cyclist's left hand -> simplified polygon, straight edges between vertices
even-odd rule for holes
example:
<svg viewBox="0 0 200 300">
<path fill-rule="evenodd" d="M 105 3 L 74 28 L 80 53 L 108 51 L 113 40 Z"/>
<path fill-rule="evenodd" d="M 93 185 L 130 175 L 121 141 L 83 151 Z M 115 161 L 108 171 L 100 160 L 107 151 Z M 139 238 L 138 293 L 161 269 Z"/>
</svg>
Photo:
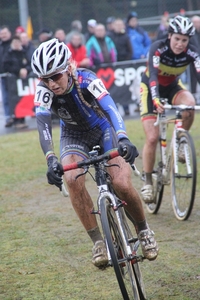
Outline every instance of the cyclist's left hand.
<svg viewBox="0 0 200 300">
<path fill-rule="evenodd" d="M 119 139 L 119 144 L 118 151 L 121 157 L 122 156 L 125 160 L 125 161 L 131 163 L 129 164 L 133 164 L 135 159 L 139 154 L 137 148 L 131 143 L 129 139 L 125 138 L 124 138 L 120 140 Z"/>
</svg>

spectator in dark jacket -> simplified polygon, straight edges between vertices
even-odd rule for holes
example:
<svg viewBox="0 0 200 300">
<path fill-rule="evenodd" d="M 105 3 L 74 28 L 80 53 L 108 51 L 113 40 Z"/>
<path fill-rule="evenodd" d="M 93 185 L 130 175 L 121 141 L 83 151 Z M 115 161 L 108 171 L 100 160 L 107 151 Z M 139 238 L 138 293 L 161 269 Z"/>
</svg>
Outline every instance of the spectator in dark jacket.
<svg viewBox="0 0 200 300">
<path fill-rule="evenodd" d="M 10 46 L 12 34 L 8 26 L 5 25 L 0 28 L 0 74 L 2 74 L 6 71 L 3 68 L 3 60 L 6 53 L 7 53 Z M 6 120 L 5 127 L 9 127 L 12 126 L 14 120 L 13 119 L 11 115 L 11 111 L 10 111 L 8 94 L 7 81 L 7 77 L 1 77 L 1 84 L 2 96 L 2 100 L 4 108 L 4 112 Z"/>
<path fill-rule="evenodd" d="M 23 79 L 27 77 L 28 74 L 31 70 L 31 64 L 30 60 L 28 60 L 26 53 L 27 52 L 23 49 L 21 41 L 19 37 L 15 36 L 12 39 L 10 46 L 8 50 L 8 51 L 4 57 L 3 62 L 3 66 L 5 71 L 15 75 Z"/>
<path fill-rule="evenodd" d="M 25 27 L 19 26 L 17 27 L 16 27 L 14 36 L 15 35 L 16 36 L 20 36 L 20 34 L 25 32 L 27 31 L 23 28 Z"/>
<path fill-rule="evenodd" d="M 127 32 L 129 36 L 131 43 L 133 51 L 132 59 L 139 59 L 146 58 L 151 44 L 151 40 L 147 33 L 142 27 L 138 25 L 138 21 L 137 14 L 136 12 L 133 12 L 129 14 L 126 21 L 127 28 Z"/>
<path fill-rule="evenodd" d="M 125 27 L 124 21 L 122 19 L 118 18 L 114 20 L 113 26 L 113 30 L 111 34 L 109 35 L 113 41 L 117 50 L 117 61 L 121 61 L 130 60 L 132 59 L 132 48 L 131 43 L 129 37 L 126 32 Z"/>
<path fill-rule="evenodd" d="M 198 52 L 200 55 L 200 16 L 194 15 L 191 19 L 195 28 L 195 34 L 192 38 L 196 44 L 198 48 Z M 190 85 L 191 93 L 196 94 L 197 90 L 197 80 L 195 74 L 194 66 L 192 64 L 190 67 Z M 197 99 L 196 95 L 195 94 L 195 99 L 196 97 Z"/>
<path fill-rule="evenodd" d="M 167 39 L 168 35 L 169 21 L 169 16 L 168 12 L 165 12 L 161 18 L 161 21 L 159 27 L 157 29 L 155 36 L 155 40 L 163 39 Z"/>
<path fill-rule="evenodd" d="M 28 59 L 25 51 L 22 46 L 21 40 L 18 36 L 14 36 L 11 42 L 10 47 L 5 55 L 3 59 L 3 67 L 5 72 L 9 72 L 14 78 L 13 84 L 18 78 L 25 79 L 26 79 L 29 73 L 32 69 L 31 68 L 31 63 Z M 15 125 L 17 129 L 20 129 L 28 127 L 25 123 L 25 118 L 15 118 Z M 12 106 L 12 115 L 14 115 L 15 111 L 15 107 L 16 103 L 11 103 L 11 96 L 10 98 L 10 109 Z"/>
<path fill-rule="evenodd" d="M 38 41 L 40 45 L 41 43 L 49 40 L 52 39 L 53 35 L 53 33 L 50 29 L 46 28 L 41 29 L 38 33 Z"/>
<path fill-rule="evenodd" d="M 195 28 L 195 32 L 194 39 L 195 39 L 197 44 L 198 44 L 199 48 L 199 55 L 200 53 L 200 16 L 195 15 L 195 17 L 194 15 L 191 19 Z"/>
<path fill-rule="evenodd" d="M 109 37 L 110 35 L 113 31 L 113 27 L 115 19 L 115 17 L 113 16 L 111 16 L 107 18 L 106 21 L 106 33 Z"/>
<path fill-rule="evenodd" d="M 28 61 L 31 61 L 32 55 L 35 50 L 35 47 L 31 40 L 29 38 L 27 33 L 26 32 L 22 32 L 19 36 L 22 44 L 22 46 L 26 54 Z"/>
</svg>

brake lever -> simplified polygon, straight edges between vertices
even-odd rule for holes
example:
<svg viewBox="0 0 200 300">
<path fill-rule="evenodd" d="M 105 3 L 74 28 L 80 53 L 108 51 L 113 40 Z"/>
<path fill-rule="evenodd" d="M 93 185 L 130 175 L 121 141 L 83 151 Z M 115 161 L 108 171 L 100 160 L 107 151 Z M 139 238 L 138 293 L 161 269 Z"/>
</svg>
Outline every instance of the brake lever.
<svg viewBox="0 0 200 300">
<path fill-rule="evenodd" d="M 131 166 L 133 171 L 135 172 L 133 173 L 137 176 L 140 176 L 141 175 L 139 170 L 137 168 L 135 164 L 133 163 Z"/>
<path fill-rule="evenodd" d="M 154 123 L 154 125 L 155 127 L 159 125 L 160 114 L 158 112 L 156 120 Z"/>
<path fill-rule="evenodd" d="M 111 164 L 105 163 L 105 165 L 104 163 L 105 167 L 111 167 L 115 166 L 120 168 L 121 167 L 117 164 Z"/>
<path fill-rule="evenodd" d="M 75 180 L 76 180 L 81 176 L 85 175 L 88 171 L 89 167 L 84 167 L 84 169 L 83 173 L 79 174 L 76 176 L 75 175 Z"/>
</svg>

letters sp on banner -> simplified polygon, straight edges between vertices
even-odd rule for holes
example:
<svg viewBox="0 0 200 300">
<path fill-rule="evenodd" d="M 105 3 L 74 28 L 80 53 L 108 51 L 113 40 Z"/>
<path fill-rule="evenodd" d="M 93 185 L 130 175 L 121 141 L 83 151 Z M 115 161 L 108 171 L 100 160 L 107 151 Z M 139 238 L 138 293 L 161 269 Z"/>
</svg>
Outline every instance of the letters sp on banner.
<svg viewBox="0 0 200 300">
<path fill-rule="evenodd" d="M 145 71 L 146 67 L 147 66 L 141 66 L 136 69 L 132 67 L 126 68 L 119 68 L 114 71 L 114 75 L 115 81 L 114 79 L 114 84 L 119 87 L 124 85 L 128 86 L 136 79 L 140 81 L 141 80 L 141 76 L 144 71 Z"/>
</svg>

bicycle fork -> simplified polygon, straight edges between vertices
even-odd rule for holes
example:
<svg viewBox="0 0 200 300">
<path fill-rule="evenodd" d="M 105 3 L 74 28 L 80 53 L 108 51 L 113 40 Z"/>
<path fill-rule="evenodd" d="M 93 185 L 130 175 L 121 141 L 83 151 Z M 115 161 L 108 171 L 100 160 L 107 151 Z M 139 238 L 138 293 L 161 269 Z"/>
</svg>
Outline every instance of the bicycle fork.
<svg viewBox="0 0 200 300">
<path fill-rule="evenodd" d="M 165 131 L 161 131 L 161 135 L 164 139 L 161 138 L 162 159 L 163 163 L 163 168 L 162 172 L 163 178 L 163 183 L 166 184 L 170 184 L 170 179 L 171 163 L 172 153 L 173 155 L 173 163 L 174 173 L 178 175 L 179 170 L 178 163 L 178 152 L 179 148 L 178 137 L 178 132 L 183 131 L 185 130 L 182 127 L 182 120 L 179 119 L 175 121 L 175 128 L 174 128 L 172 137 L 168 153 L 168 157 L 167 155 L 166 146 L 167 148 L 166 135 L 166 123 L 161 126 L 165 127 Z M 184 151 L 187 145 L 185 143 L 184 147 Z M 189 161 L 189 158 L 187 154 L 188 159 Z M 191 172 L 191 167 L 190 170 Z"/>
<path fill-rule="evenodd" d="M 112 206 L 116 216 L 118 225 L 118 229 L 119 229 L 123 244 L 126 245 L 128 255 L 130 256 L 132 255 L 132 251 L 130 245 L 128 243 L 124 233 L 122 222 L 118 208 L 124 205 L 123 203 L 119 205 L 116 200 L 115 196 L 109 191 L 102 191 L 101 189 L 99 202 L 102 198 L 107 197 L 105 198 L 109 199 L 110 203 Z"/>
<path fill-rule="evenodd" d="M 162 121 L 161 119 L 160 136 L 161 153 L 162 165 L 162 178 L 163 184 L 167 184 L 166 185 L 170 184 L 170 179 L 171 161 L 172 151 L 173 143 L 173 139 L 171 142 L 168 155 L 167 157 L 167 141 L 166 136 L 167 126 L 167 122 L 166 115 L 164 114 L 161 115 Z"/>
<path fill-rule="evenodd" d="M 161 127 L 161 131 L 160 129 L 161 134 L 160 139 L 161 148 L 162 164 L 162 168 L 163 184 L 169 184 L 170 182 L 171 161 L 172 155 L 173 153 L 173 163 L 174 173 L 177 174 L 179 173 L 178 158 L 179 143 L 178 142 L 179 136 L 178 136 L 180 131 L 184 132 L 185 131 L 182 126 L 182 122 L 183 123 L 181 118 L 177 118 L 175 121 L 175 128 L 174 128 L 172 137 L 168 153 L 168 157 L 166 149 L 167 147 L 166 134 L 167 124 L 165 114 L 163 117 L 162 115 Z M 184 150 L 186 162 L 187 172 L 190 175 L 192 171 L 190 161 L 188 145 L 187 143 L 184 143 Z"/>
</svg>

